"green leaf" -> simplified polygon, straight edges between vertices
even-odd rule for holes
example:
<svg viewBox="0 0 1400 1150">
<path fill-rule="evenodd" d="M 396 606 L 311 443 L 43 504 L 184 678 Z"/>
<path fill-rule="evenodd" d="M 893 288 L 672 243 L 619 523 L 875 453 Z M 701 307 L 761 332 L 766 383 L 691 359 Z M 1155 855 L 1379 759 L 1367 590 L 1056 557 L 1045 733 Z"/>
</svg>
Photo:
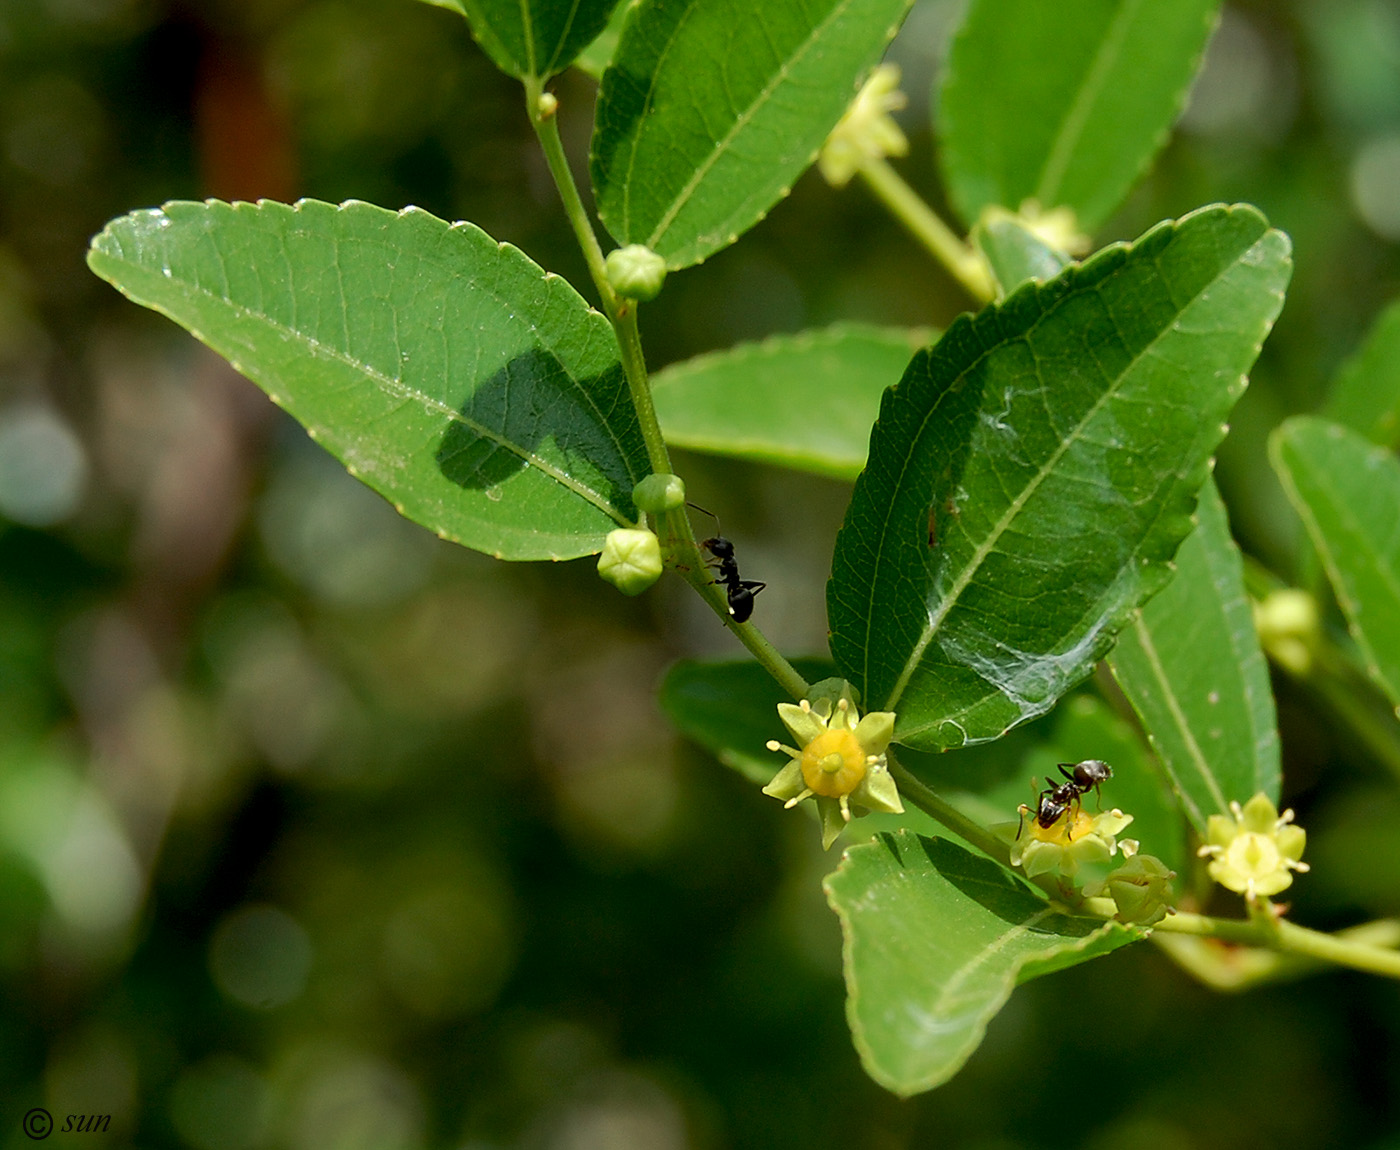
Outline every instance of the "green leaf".
<svg viewBox="0 0 1400 1150">
<path fill-rule="evenodd" d="M 1075 210 L 1081 229 L 1092 232 L 1111 214 L 1163 144 L 1170 126 L 1180 111 L 1217 15 L 1218 0 L 1081 0 L 1069 5 L 1035 0 L 975 0 L 950 50 L 940 98 L 941 164 L 952 201 L 965 220 L 973 223 L 988 204 L 1016 209 L 1029 198 L 1046 210 L 1065 205 Z"/>
<path fill-rule="evenodd" d="M 1358 432 L 1375 443 L 1393 447 L 1400 442 L 1400 300 L 1389 306 L 1373 326 L 1358 352 L 1345 363 L 1339 371 L 1327 402 L 1321 414 Z"/>
<path fill-rule="evenodd" d="M 230 361 L 305 425 L 312 436 L 409 518 L 456 542 L 507 559 L 561 559 L 599 552 L 607 531 L 637 519 L 630 490 L 650 469 L 610 325 L 565 282 L 468 223 L 449 225 L 416 208 L 395 213 L 363 203 L 236 204 L 175 202 L 115 219 L 93 240 L 88 265 L 133 300 L 169 316 Z"/>
<path fill-rule="evenodd" d="M 1364 659 L 1369 674 L 1400 712 L 1400 459 L 1338 424 L 1312 417 L 1296 417 L 1285 422 L 1270 438 L 1270 457 L 1326 568 L 1336 597 Z"/>
<path fill-rule="evenodd" d="M 1004 296 L 1027 280 L 1049 280 L 1058 275 L 1071 261 L 1067 254 L 1052 247 L 1030 229 L 1016 216 L 1004 213 L 988 213 L 973 230 L 973 239 L 990 267 Z"/>
<path fill-rule="evenodd" d="M 823 884 L 843 929 L 848 1022 L 864 1066 L 874 1080 L 903 1097 L 930 1089 L 952 1078 L 980 1043 L 987 1025 L 1018 984 L 1109 952 L 1142 936 L 1136 931 L 1113 922 L 1059 914 L 1044 897 L 996 864 L 940 838 L 927 839 L 901 831 L 849 849 L 839 869 Z"/>
<path fill-rule="evenodd" d="M 1203 486 L 1198 509 L 1199 525 L 1177 551 L 1175 578 L 1133 617 L 1108 659 L 1113 674 L 1140 718 L 1193 825 L 1204 835 L 1209 815 L 1228 813 L 1230 800 L 1244 802 L 1261 790 L 1277 803 L 1280 785 L 1280 754 L 1275 711 L 1267 664 L 1261 649 L 1243 579 L 1243 562 L 1230 533 L 1225 509 L 1212 481 Z"/>
<path fill-rule="evenodd" d="M 619 0 L 606 26 L 578 56 L 573 62 L 574 66 L 595 78 L 600 79 L 613 58 L 626 20 L 630 14 L 639 4 L 641 0 Z"/>
<path fill-rule="evenodd" d="M 653 379 L 655 407 L 667 441 L 679 447 L 760 461 L 852 481 L 864 465 L 870 432 L 883 391 L 898 380 L 914 351 L 934 339 L 932 330 L 880 328 L 858 324 L 839 324 L 832 327 L 740 345 L 726 351 L 704 355 L 666 368 Z"/>
<path fill-rule="evenodd" d="M 752 660 L 716 662 L 681 660 L 669 669 L 660 688 L 660 705 L 681 732 L 710 751 L 723 763 L 759 785 L 766 785 L 788 759 L 765 748 L 769 739 L 792 740 L 776 713 L 777 704 L 792 701 L 761 665 Z M 792 664 L 810 683 L 833 676 L 834 666 L 827 660 L 797 659 Z"/>
<path fill-rule="evenodd" d="M 1131 247 L 1115 245 L 1045 285 L 1026 284 L 1003 303 L 956 321 L 936 347 L 915 357 L 901 382 L 885 396 L 871 442 L 869 465 L 857 483 L 836 547 L 828 596 L 832 656 L 873 709 L 897 711 L 896 740 L 930 751 L 988 739 L 1045 710 L 1093 668 L 1133 609 L 1159 589 L 1170 575 L 1168 562 L 1190 528 L 1195 496 L 1249 368 L 1280 307 L 1290 270 L 1289 242 L 1250 207 L 1212 207 L 1158 226 Z"/>
<path fill-rule="evenodd" d="M 695 264 L 733 242 L 787 194 L 796 178 L 808 167 L 898 27 L 913 0 L 769 0 L 757 6 L 749 0 L 649 0 L 630 19 L 600 89 L 590 163 L 600 218 L 620 244 L 641 243 L 663 256 L 672 270 Z"/>
<path fill-rule="evenodd" d="M 468 19 L 474 38 L 502 71 L 521 79 L 545 80 L 567 68 L 604 30 L 618 0 L 425 0 L 433 4 L 456 11 Z"/>
</svg>

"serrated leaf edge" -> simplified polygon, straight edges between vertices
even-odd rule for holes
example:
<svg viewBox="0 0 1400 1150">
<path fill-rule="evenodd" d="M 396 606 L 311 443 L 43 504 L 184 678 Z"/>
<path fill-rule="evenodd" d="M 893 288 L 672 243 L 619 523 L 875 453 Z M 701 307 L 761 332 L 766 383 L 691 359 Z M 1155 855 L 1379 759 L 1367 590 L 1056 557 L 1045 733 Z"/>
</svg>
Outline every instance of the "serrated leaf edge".
<svg viewBox="0 0 1400 1150">
<path fill-rule="evenodd" d="M 881 705 L 882 710 L 897 710 L 897 704 L 940 625 L 1022 507 L 1063 456 L 1080 431 L 1117 390 L 1107 390 L 1065 438 L 1034 479 L 1025 486 L 990 533 L 974 552 L 974 559 L 959 574 L 927 622 L 888 698 Z M 1114 243 L 1081 264 L 1074 265 L 1050 284 L 1024 283 L 1000 307 L 1004 308 L 1024 293 L 1058 289 L 1065 295 L 1076 289 L 1073 281 L 1086 277 L 1103 262 L 1128 258 L 1134 250 L 1164 230 L 1178 231 L 1187 222 L 1206 213 L 1248 213 L 1257 216 L 1266 227 L 1258 238 L 1191 299 L 1192 304 L 1234 267 L 1249 262 L 1247 256 L 1274 235 L 1288 241 L 1284 233 L 1270 227 L 1255 207 L 1246 204 L 1206 206 L 1176 220 L 1163 221 L 1132 243 Z M 1095 648 L 1101 655 L 1135 606 L 1116 611 L 1106 619 Z M 956 721 L 963 711 L 918 725 L 901 729 L 904 736 Z M 1147 353 L 1174 328 L 1168 326 L 1143 348 L 1118 378 L 1122 380 Z M 1274 323 L 1272 318 L 1264 321 L 1253 347 L 1256 357 Z M 1210 466 L 1209 456 L 1201 467 L 1182 478 L 1191 479 L 1199 472 L 1203 482 Z M 973 368 L 993 347 L 963 368 L 962 375 Z M 1247 382 L 1247 374 L 1242 374 L 1235 386 L 1242 391 Z M 1222 423 L 1214 446 L 1223 440 L 1227 428 Z M 1284 292 L 1274 292 L 1281 305 Z M 1067 273 L 1070 283 L 1060 284 Z M 1178 314 L 1185 309 L 1185 303 L 1177 308 Z"/>
<path fill-rule="evenodd" d="M 832 878 L 841 873 L 855 852 L 880 848 L 877 842 L 867 842 L 847 848 L 838 867 L 823 880 L 823 889 L 829 905 L 840 921 L 842 936 L 842 966 L 847 992 L 846 1015 L 853 1042 L 865 1071 L 879 1084 L 904 1099 L 949 1081 L 962 1068 L 984 1039 L 987 1025 L 1004 1006 L 1018 985 L 1021 972 L 1028 965 L 1084 949 L 1122 925 L 1112 920 L 1104 920 L 1102 926 L 1078 939 L 1068 940 L 1040 955 L 1025 955 L 1008 969 L 1002 991 L 986 998 L 986 1006 L 971 1022 L 967 1040 L 940 1071 L 909 1082 L 894 1079 L 881 1064 L 865 1037 L 858 1010 L 860 991 L 853 973 L 854 933 L 850 919 L 839 904 L 831 885 Z M 996 944 L 982 949 L 975 958 L 961 966 L 940 991 L 940 1000 L 945 996 L 951 983 L 964 980 L 1011 941 L 1022 936 L 1046 918 L 1065 914 L 1046 900 L 1045 907 L 1029 918 L 1013 925 L 998 936 Z M 881 838 L 920 839 L 914 832 L 901 831 Z M 1026 892 L 1042 898 L 1041 893 L 1026 885 Z"/>
<path fill-rule="evenodd" d="M 298 331 L 202 287 L 189 285 L 187 290 L 247 318 L 254 319 L 306 349 L 312 357 L 337 362 L 364 374 L 389 396 L 411 402 L 463 426 L 507 450 L 625 527 L 634 524 L 602 495 L 532 453 L 521 448 L 441 402 L 405 386 L 367 364 L 329 348 Z M 538 274 L 549 287 L 575 295 L 590 315 L 606 321 L 564 278 L 543 269 L 512 243 L 496 240 L 479 227 L 465 220 L 449 224 L 427 211 L 413 205 L 394 211 L 354 198 L 335 204 L 304 197 L 291 205 L 262 198 L 255 203 L 208 198 L 202 201 L 168 200 L 158 208 L 128 213 L 111 220 L 90 242 L 90 252 L 147 271 L 99 245 L 104 237 L 115 236 L 115 225 L 136 215 L 169 219 L 166 209 L 191 206 L 228 209 L 236 214 L 278 209 L 301 215 L 304 208 L 324 209 L 351 214 L 368 210 L 370 214 L 408 218 L 422 216 L 444 225 L 447 230 L 486 238 L 505 258 L 516 260 Z M 186 325 L 165 306 L 144 300 L 94 267 L 94 271 L 132 301 L 166 316 L 208 346 L 204 333 Z M 629 456 L 611 424 L 598 409 L 593 396 L 570 375 L 570 383 L 586 401 L 618 451 L 619 459 L 628 460 Z M 286 409 L 286 398 L 270 388 L 263 388 L 275 404 Z M 243 375 L 254 377 L 237 358 L 227 357 L 230 364 Z M 358 478 L 360 474 L 352 463 L 344 461 L 348 471 Z M 495 293 L 483 288 L 504 306 L 512 306 Z M 318 442 L 321 436 L 308 426 L 308 434 Z M 404 504 L 391 500 L 397 511 L 404 513 Z M 449 533 L 439 532 L 440 537 L 458 541 Z"/>
</svg>

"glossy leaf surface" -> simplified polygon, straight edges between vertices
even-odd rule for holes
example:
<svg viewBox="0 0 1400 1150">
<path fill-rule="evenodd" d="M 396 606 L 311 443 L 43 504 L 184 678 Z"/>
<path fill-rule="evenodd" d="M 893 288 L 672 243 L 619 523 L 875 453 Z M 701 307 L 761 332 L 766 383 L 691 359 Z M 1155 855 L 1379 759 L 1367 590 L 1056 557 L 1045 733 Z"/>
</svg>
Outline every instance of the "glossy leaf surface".
<svg viewBox="0 0 1400 1150">
<path fill-rule="evenodd" d="M 939 103 L 942 168 L 953 202 L 966 221 L 975 222 L 984 206 L 999 204 L 1014 210 L 1030 198 L 1046 209 L 1065 205 L 1075 210 L 1082 230 L 1093 231 L 1111 214 L 1166 140 L 1168 129 L 1180 111 L 1217 15 L 1218 0 L 1079 0 L 1069 5 L 1033 0 L 974 0 L 950 51 Z"/>
<path fill-rule="evenodd" d="M 1339 370 L 1332 391 L 1322 412 L 1324 416 L 1357 431 L 1373 442 L 1393 447 L 1400 442 L 1400 300 L 1385 310 L 1373 326 L 1359 350 Z"/>
<path fill-rule="evenodd" d="M 364 203 L 230 204 L 177 202 L 115 219 L 91 244 L 89 266 L 133 299 L 174 319 L 262 387 L 355 475 L 390 500 L 405 516 L 454 541 L 506 559 L 562 559 L 598 552 L 609 529 L 636 518 L 630 490 L 650 469 L 609 324 L 564 281 L 469 224 L 449 225 L 416 208 L 394 213 Z"/>
<path fill-rule="evenodd" d="M 458 12 L 467 18 L 474 37 L 501 70 L 518 78 L 543 80 L 567 68 L 602 32 L 619 0 L 426 0 Z"/>
<path fill-rule="evenodd" d="M 1338 601 L 1371 675 L 1400 711 L 1400 459 L 1340 425 L 1312 417 L 1294 417 L 1273 434 L 1270 445 L 1271 459 L 1325 566 Z"/>
<path fill-rule="evenodd" d="M 1281 770 L 1276 715 L 1267 665 L 1259 643 L 1250 602 L 1244 587 L 1242 558 L 1231 536 L 1225 510 L 1213 481 L 1203 486 L 1198 509 L 1199 525 L 1178 550 L 1175 575 L 1163 590 L 1134 615 L 1108 659 L 1116 679 L 1136 711 L 1171 779 L 1188 818 L 1204 834 L 1209 815 L 1228 812 L 1230 800 L 1244 802 L 1260 790 L 1278 802 Z"/>
<path fill-rule="evenodd" d="M 1157 227 L 1131 247 L 1111 247 L 1045 285 L 1026 284 L 1003 303 L 957 321 L 933 350 L 916 356 L 902 381 L 886 395 L 837 545 L 827 597 L 833 656 L 873 709 L 897 711 L 896 740 L 930 751 L 988 739 L 1043 711 L 1093 668 L 1131 612 L 1170 577 L 1169 559 L 1190 529 L 1196 494 L 1258 349 L 1280 307 L 1291 267 L 1288 241 L 1250 207 L 1215 207 Z"/>
<path fill-rule="evenodd" d="M 825 885 L 831 905 L 842 921 L 848 1021 L 866 1071 L 880 1084 L 904 1097 L 934 1087 L 953 1076 L 980 1043 L 987 1025 L 1020 982 L 1101 956 L 1140 937 L 1137 932 L 1119 924 L 1061 914 L 1039 893 L 996 864 L 945 840 L 900 832 L 852 847 Z"/>
<path fill-rule="evenodd" d="M 930 343 L 935 334 L 929 330 L 888 329 L 856 324 L 843 324 L 790 336 L 776 336 L 758 344 L 748 344 L 674 364 L 657 374 L 653 381 L 656 410 L 668 442 L 680 447 L 765 462 L 844 479 L 854 479 L 864 465 L 870 434 L 884 389 L 898 381 L 915 349 Z"/>
<path fill-rule="evenodd" d="M 673 270 L 695 264 L 734 241 L 786 195 L 856 95 L 860 81 L 879 59 L 912 0 L 695 0 L 644 3 L 627 23 L 600 90 L 590 164 L 600 217 L 619 244 L 641 243 L 662 255 Z"/>
</svg>

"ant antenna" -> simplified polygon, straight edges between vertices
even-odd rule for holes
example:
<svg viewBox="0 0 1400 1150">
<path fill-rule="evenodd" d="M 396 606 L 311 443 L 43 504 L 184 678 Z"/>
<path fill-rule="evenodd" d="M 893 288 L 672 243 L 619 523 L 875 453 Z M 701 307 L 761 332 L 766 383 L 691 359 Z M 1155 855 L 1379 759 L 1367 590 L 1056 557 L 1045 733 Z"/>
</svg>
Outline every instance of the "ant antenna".
<svg viewBox="0 0 1400 1150">
<path fill-rule="evenodd" d="M 691 501 L 687 501 L 686 505 L 691 508 L 708 516 L 715 521 L 717 534 L 719 533 L 720 527 L 720 522 L 719 517 L 712 512 Z"/>
</svg>

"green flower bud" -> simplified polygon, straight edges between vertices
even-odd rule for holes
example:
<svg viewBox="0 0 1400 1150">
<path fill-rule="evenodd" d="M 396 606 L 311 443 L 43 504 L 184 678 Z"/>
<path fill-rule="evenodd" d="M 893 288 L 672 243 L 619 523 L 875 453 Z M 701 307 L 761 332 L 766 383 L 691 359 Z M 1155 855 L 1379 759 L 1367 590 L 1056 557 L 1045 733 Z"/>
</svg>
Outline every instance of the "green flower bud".
<svg viewBox="0 0 1400 1150">
<path fill-rule="evenodd" d="M 1141 926 L 1152 926 L 1166 916 L 1172 904 L 1170 881 L 1176 875 L 1154 856 L 1138 854 L 1132 857 L 1102 882 L 1086 886 L 1084 892 L 1089 897 L 1109 896 L 1116 905 L 1118 921 Z"/>
<path fill-rule="evenodd" d="M 685 502 L 685 486 L 680 477 L 673 474 L 653 474 L 645 477 L 633 489 L 633 501 L 642 512 L 657 513 L 679 509 Z"/>
<path fill-rule="evenodd" d="M 622 528 L 610 532 L 598 562 L 598 575 L 627 595 L 637 595 L 655 583 L 664 570 L 658 537 L 650 530 Z"/>
<path fill-rule="evenodd" d="M 605 262 L 607 277 L 612 288 L 622 297 L 643 302 L 651 301 L 660 293 L 667 273 L 665 261 L 661 256 L 642 245 L 632 244 L 609 252 Z"/>
<path fill-rule="evenodd" d="M 1321 639 L 1321 622 L 1316 599 L 1305 591 L 1294 589 L 1281 589 L 1270 594 L 1254 606 L 1254 620 L 1262 646 L 1276 662 L 1294 674 L 1307 675 Z"/>
</svg>

